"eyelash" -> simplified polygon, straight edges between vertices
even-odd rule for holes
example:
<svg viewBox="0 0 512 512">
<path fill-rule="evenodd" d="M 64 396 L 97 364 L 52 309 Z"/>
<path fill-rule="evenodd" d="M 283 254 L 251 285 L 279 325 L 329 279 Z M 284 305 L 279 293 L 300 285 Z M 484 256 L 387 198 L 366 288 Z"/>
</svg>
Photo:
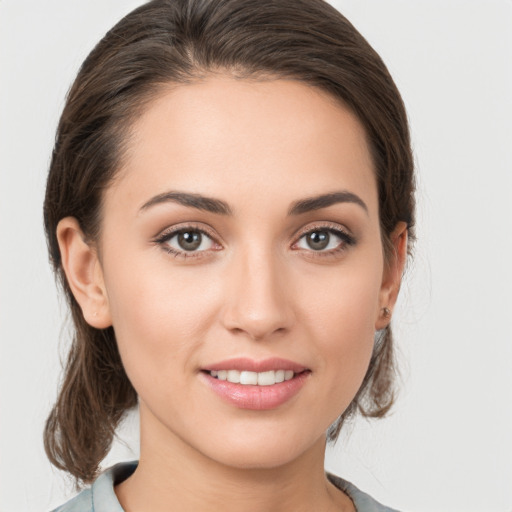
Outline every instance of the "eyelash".
<svg viewBox="0 0 512 512">
<path fill-rule="evenodd" d="M 310 257 L 321 258 L 334 257 L 347 250 L 347 248 L 356 244 L 356 239 L 351 235 L 337 225 L 327 224 L 321 224 L 316 226 L 311 226 L 299 234 L 297 240 L 292 246 L 292 248 L 298 244 L 301 240 L 309 234 L 316 232 L 326 232 L 339 238 L 341 241 L 336 248 L 326 251 L 319 251 L 304 249 L 294 249 L 308 252 Z M 162 247 L 163 250 L 177 258 L 187 259 L 192 258 L 204 257 L 204 253 L 209 252 L 209 250 L 195 251 L 179 251 L 167 244 L 174 237 L 186 232 L 199 233 L 210 239 L 212 243 L 220 246 L 211 233 L 197 226 L 191 225 L 187 225 L 179 228 L 170 228 L 162 233 L 154 239 L 154 243 Z M 215 251 L 221 250 L 219 249 L 212 249 Z"/>
</svg>

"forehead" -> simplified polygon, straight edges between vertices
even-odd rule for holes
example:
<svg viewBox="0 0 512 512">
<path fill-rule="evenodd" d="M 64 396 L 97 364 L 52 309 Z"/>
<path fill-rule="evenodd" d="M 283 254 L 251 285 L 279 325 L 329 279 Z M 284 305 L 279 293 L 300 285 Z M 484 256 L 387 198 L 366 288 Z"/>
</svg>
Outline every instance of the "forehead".
<svg viewBox="0 0 512 512">
<path fill-rule="evenodd" d="M 340 102 L 321 90 L 298 81 L 286 80 L 248 81 L 217 75 L 193 84 L 171 86 L 161 92 L 132 127 L 132 135 L 118 179 L 106 193 L 106 203 L 115 196 L 116 204 L 136 210 L 151 197 L 169 190 L 184 190 L 220 198 L 237 207 L 237 198 L 245 205 L 249 199 L 264 208 L 266 203 L 291 201 L 298 197 L 310 196 L 345 188 L 364 197 L 370 211 L 377 212 L 377 194 L 373 167 L 363 127 L 355 115 Z"/>
</svg>

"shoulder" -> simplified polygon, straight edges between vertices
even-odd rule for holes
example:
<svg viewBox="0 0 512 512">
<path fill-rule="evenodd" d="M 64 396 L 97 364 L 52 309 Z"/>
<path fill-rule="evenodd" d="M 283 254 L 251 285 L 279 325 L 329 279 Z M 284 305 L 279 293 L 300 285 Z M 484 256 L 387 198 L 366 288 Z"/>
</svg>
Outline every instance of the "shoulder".
<svg viewBox="0 0 512 512">
<path fill-rule="evenodd" d="M 53 510 L 52 512 L 93 512 L 92 496 L 92 492 L 90 488 L 86 489 L 69 501 L 61 506 Z"/>
<path fill-rule="evenodd" d="M 101 473 L 90 488 L 84 490 L 70 501 L 55 509 L 51 512 L 99 512 L 103 511 L 114 512 L 123 512 L 123 511 L 114 491 L 114 486 L 126 479 L 134 472 L 137 466 L 137 461 L 116 464 L 102 473 Z"/>
<path fill-rule="evenodd" d="M 341 478 L 327 472 L 328 479 L 337 487 L 344 492 L 350 497 L 354 504 L 356 512 L 398 512 L 397 510 L 384 506 L 369 495 L 360 490 L 354 485 Z"/>
</svg>

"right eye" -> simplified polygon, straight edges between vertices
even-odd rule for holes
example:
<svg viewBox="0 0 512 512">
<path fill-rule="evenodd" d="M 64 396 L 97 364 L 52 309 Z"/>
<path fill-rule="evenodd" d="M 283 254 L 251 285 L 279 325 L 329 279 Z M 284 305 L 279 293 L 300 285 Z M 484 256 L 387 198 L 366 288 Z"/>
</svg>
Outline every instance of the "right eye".
<svg viewBox="0 0 512 512">
<path fill-rule="evenodd" d="M 177 257 L 181 257 L 185 258 L 198 255 L 206 251 L 213 250 L 218 250 L 220 247 L 206 232 L 200 229 L 191 227 L 182 228 L 165 232 L 155 240 L 163 249 Z"/>
</svg>

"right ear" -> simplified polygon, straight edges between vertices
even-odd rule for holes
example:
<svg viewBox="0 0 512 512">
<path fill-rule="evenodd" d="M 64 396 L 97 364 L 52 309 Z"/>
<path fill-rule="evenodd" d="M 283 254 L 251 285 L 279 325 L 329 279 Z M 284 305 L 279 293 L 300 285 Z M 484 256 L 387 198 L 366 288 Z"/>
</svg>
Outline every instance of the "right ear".
<svg viewBox="0 0 512 512">
<path fill-rule="evenodd" d="M 72 217 L 65 217 L 58 224 L 56 234 L 60 250 L 62 265 L 70 288 L 76 300 L 80 306 L 85 320 L 90 325 L 98 329 L 103 329 L 112 325 L 109 304 L 103 277 L 103 273 L 96 249 L 87 242 L 76 218 Z"/>
</svg>

